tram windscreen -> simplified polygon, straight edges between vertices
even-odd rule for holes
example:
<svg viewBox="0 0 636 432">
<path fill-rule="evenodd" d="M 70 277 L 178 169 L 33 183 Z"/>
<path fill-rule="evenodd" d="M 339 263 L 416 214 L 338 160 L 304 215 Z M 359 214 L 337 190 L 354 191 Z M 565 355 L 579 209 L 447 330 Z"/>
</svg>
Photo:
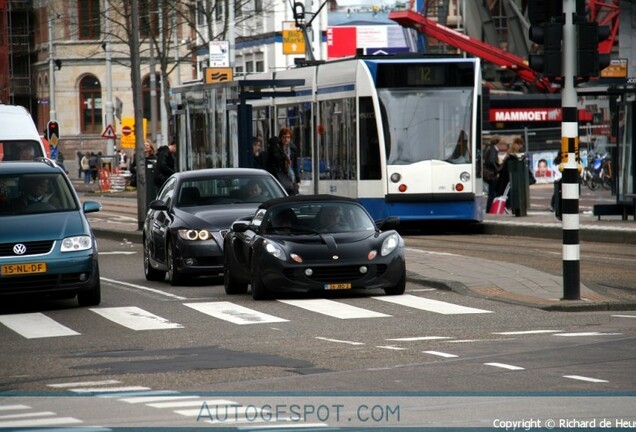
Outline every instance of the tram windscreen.
<svg viewBox="0 0 636 432">
<path fill-rule="evenodd" d="M 456 164 L 472 162 L 471 125 L 473 102 L 473 88 L 410 88 L 399 87 L 378 89 L 384 129 L 388 165 L 407 165 L 426 160 L 438 160 Z"/>
</svg>

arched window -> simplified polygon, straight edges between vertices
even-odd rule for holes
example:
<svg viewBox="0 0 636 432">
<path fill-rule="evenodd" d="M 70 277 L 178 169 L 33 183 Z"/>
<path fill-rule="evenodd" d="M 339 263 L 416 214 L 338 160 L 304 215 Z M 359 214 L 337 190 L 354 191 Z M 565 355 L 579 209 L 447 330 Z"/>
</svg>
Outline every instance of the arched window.
<svg viewBox="0 0 636 432">
<path fill-rule="evenodd" d="M 151 105 L 151 75 L 149 75 L 144 78 L 142 82 L 143 104 L 143 116 L 148 120 L 148 128 L 147 133 L 150 134 L 152 126 Z M 156 129 L 160 134 L 161 128 L 160 108 L 161 82 L 161 73 L 155 73 L 156 79 L 155 93 L 156 92 L 155 104 L 157 116 L 156 121 Z"/>
<path fill-rule="evenodd" d="M 102 102 L 101 85 L 98 79 L 93 75 L 87 75 L 81 79 L 79 86 L 80 98 L 80 108 L 81 132 L 90 134 L 97 133 L 101 133 L 103 129 L 102 116 Z"/>
</svg>

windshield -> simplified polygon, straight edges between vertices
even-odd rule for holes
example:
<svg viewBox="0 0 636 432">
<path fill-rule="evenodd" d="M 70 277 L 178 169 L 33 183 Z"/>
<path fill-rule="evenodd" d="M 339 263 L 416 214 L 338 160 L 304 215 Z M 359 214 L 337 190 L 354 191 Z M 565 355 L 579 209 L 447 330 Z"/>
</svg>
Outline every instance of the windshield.
<svg viewBox="0 0 636 432">
<path fill-rule="evenodd" d="M 472 146 L 470 133 L 473 92 L 472 88 L 432 89 L 413 89 L 407 88 L 393 89 L 378 89 L 382 113 L 388 159 L 388 165 L 404 165 L 416 163 L 425 160 L 439 160 L 451 163 L 469 163 L 471 159 L 471 150 Z"/>
<path fill-rule="evenodd" d="M 361 207 L 355 203 L 339 202 L 307 202 L 279 205 L 269 209 L 264 219 L 265 226 L 268 233 L 287 234 L 300 234 L 313 233 L 317 234 L 359 231 L 375 231 L 375 224 Z"/>
<path fill-rule="evenodd" d="M 182 182 L 179 188 L 177 203 L 177 207 L 185 207 L 237 203 L 261 203 L 273 198 L 284 197 L 285 193 L 270 175 L 253 175 L 251 176 L 221 176 L 189 179 Z"/>
<path fill-rule="evenodd" d="M 75 211 L 79 208 L 68 183 L 62 174 L 13 174 L 0 176 L 0 215 L 31 214 L 64 211 Z"/>
<path fill-rule="evenodd" d="M 4 141 L 0 141 L 0 161 L 27 160 L 33 160 L 37 158 L 46 156 L 42 150 L 42 144 L 34 141 L 26 140 L 6 140 Z"/>
</svg>

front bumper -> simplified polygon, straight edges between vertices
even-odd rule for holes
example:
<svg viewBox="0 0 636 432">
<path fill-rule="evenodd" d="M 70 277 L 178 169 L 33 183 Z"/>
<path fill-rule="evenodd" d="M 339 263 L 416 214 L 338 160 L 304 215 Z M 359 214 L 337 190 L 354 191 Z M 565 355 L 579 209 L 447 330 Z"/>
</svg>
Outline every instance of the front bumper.
<svg viewBox="0 0 636 432">
<path fill-rule="evenodd" d="M 181 241 L 176 244 L 177 253 L 176 260 L 178 272 L 185 275 L 195 276 L 210 275 L 216 275 L 222 273 L 223 269 L 223 250 L 214 240 L 200 241 Z"/>
</svg>

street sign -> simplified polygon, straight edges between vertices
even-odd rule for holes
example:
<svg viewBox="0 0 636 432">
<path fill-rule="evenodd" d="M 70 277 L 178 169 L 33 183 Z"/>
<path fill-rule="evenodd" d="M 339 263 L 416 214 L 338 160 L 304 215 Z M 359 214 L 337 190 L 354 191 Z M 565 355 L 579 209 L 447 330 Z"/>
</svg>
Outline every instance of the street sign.
<svg viewBox="0 0 636 432">
<path fill-rule="evenodd" d="M 209 67 L 205 69 L 205 83 L 210 84 L 233 81 L 233 69 L 230 67 L 225 68 L 217 67 Z"/>
<path fill-rule="evenodd" d="M 229 41 L 209 41 L 209 67 L 230 67 L 229 49 L 230 51 Z"/>
<path fill-rule="evenodd" d="M 132 130 L 130 126 L 127 125 L 122 127 L 122 133 L 126 136 L 130 135 L 132 132 Z"/>
<path fill-rule="evenodd" d="M 112 125 L 108 125 L 102 133 L 101 136 L 104 138 L 111 139 L 115 139 L 116 137 L 116 135 L 114 129 Z"/>
</svg>

